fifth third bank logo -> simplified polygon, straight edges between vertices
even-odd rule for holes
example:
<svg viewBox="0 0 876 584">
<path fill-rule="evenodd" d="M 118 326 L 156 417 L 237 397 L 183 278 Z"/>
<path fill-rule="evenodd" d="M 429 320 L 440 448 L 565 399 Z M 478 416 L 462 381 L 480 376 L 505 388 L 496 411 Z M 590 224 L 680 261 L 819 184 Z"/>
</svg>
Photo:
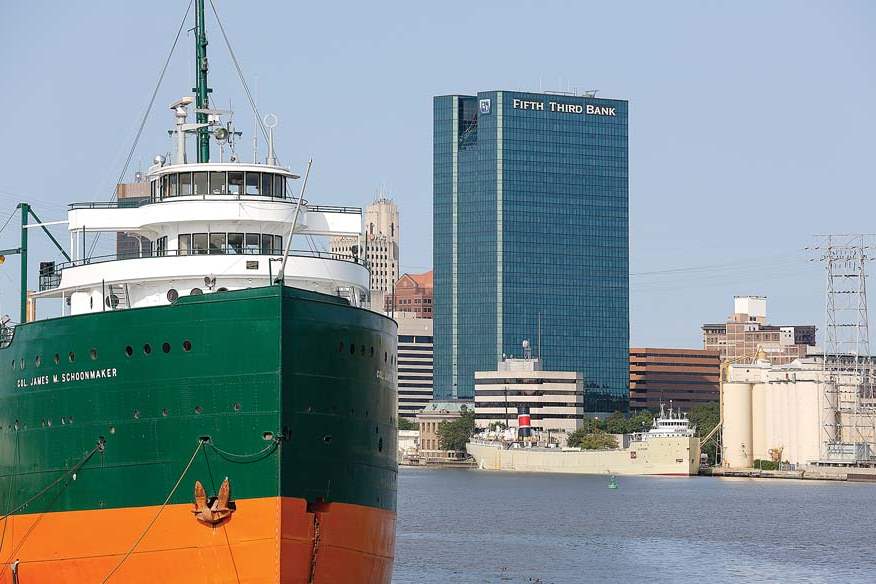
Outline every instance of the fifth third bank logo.
<svg viewBox="0 0 876 584">
<path fill-rule="evenodd" d="M 480 99 L 479 102 L 479 109 L 481 114 L 489 114 L 491 110 L 491 99 Z"/>
</svg>

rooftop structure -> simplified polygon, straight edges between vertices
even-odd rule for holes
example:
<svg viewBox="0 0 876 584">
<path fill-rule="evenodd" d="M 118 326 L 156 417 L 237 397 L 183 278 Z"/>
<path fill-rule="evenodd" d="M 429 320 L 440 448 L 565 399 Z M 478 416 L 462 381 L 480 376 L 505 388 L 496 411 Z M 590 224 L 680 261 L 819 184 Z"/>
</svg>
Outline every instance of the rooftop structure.
<svg viewBox="0 0 876 584">
<path fill-rule="evenodd" d="M 732 362 L 753 362 L 760 349 L 767 353 L 772 364 L 787 364 L 798 358 L 807 356 L 816 343 L 816 327 L 812 325 L 767 325 L 766 306 L 766 297 L 756 296 L 736 296 L 734 300 L 734 313 L 730 315 L 725 323 L 702 325 L 704 349 L 718 351 L 722 360 L 728 360 Z"/>
</svg>

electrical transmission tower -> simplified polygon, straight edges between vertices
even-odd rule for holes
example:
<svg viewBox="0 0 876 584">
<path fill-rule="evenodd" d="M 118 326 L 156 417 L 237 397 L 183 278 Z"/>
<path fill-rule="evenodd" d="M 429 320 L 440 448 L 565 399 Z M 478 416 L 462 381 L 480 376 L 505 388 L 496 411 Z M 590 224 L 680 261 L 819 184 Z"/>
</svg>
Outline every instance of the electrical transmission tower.
<svg viewBox="0 0 876 584">
<path fill-rule="evenodd" d="M 876 404 L 870 359 L 868 309 L 866 289 L 866 263 L 871 260 L 866 235 L 824 235 L 816 248 L 826 268 L 824 371 L 824 391 L 821 420 L 823 440 L 821 457 L 823 461 L 852 464 L 869 463 L 874 460 L 874 440 L 876 436 Z"/>
</svg>

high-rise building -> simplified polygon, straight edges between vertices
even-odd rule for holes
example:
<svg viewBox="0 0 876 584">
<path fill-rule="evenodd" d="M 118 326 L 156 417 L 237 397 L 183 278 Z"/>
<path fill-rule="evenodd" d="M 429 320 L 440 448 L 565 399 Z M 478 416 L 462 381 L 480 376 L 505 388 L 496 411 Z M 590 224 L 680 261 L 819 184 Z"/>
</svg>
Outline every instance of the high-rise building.
<svg viewBox="0 0 876 584">
<path fill-rule="evenodd" d="M 330 245 L 331 252 L 347 256 L 362 256 L 360 246 L 364 246 L 364 255 L 371 271 L 370 283 L 372 308 L 383 311 L 386 297 L 399 277 L 399 244 L 400 240 L 398 207 L 392 199 L 380 194 L 378 199 L 367 207 L 364 214 L 364 224 L 365 234 L 361 243 L 357 237 L 344 236 L 332 238 Z"/>
<path fill-rule="evenodd" d="M 397 317 L 402 313 L 409 314 L 417 318 L 431 319 L 433 315 L 433 272 L 431 271 L 421 274 L 404 274 L 396 283 L 393 289 L 386 297 L 384 312 Z"/>
<path fill-rule="evenodd" d="M 816 327 L 812 325 L 768 325 L 766 315 L 766 297 L 758 296 L 735 296 L 734 301 L 734 311 L 724 323 L 702 325 L 704 348 L 719 351 L 721 359 L 733 362 L 749 363 L 753 362 L 759 350 L 763 350 L 773 365 L 788 364 L 801 357 L 805 357 L 816 344 Z"/>
<path fill-rule="evenodd" d="M 398 313 L 396 317 L 398 324 L 398 415 L 402 417 L 414 418 L 418 412 L 427 406 L 433 398 L 433 320 L 426 318 L 417 318 L 413 313 Z"/>
<path fill-rule="evenodd" d="M 585 383 L 585 411 L 593 413 L 628 409 L 628 158 L 627 101 L 573 95 L 492 91 L 469 95 L 450 95 L 433 98 L 434 263 L 435 377 L 436 399 L 471 398 L 474 394 L 474 372 L 490 370 L 505 355 L 513 354 L 524 339 L 531 339 L 538 355 L 543 353 L 545 370 L 581 372 Z"/>
<path fill-rule="evenodd" d="M 686 411 L 697 405 L 719 401 L 721 361 L 718 350 L 663 348 L 630 348 L 630 408 L 657 410 L 662 403 Z"/>
</svg>

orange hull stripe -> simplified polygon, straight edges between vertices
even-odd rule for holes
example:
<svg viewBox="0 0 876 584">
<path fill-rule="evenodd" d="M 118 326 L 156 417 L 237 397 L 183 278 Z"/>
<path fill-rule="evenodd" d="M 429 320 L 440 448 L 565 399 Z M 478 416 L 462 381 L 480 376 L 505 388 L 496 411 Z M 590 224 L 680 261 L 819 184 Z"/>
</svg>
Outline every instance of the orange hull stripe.
<svg viewBox="0 0 876 584">
<path fill-rule="evenodd" d="M 224 583 L 275 584 L 390 583 L 395 539 L 395 514 L 381 509 L 338 503 L 324 504 L 309 514 L 305 500 L 286 498 L 237 499 L 237 510 L 227 522 L 213 528 L 197 522 L 189 504 L 167 506 L 156 523 L 110 581 L 120 583 L 217 584 Z M 0 552 L 0 584 L 12 584 L 10 563 L 18 559 L 21 583 L 40 582 L 82 584 L 101 583 L 153 519 L 159 507 L 146 507 L 23 515 L 8 518 Z"/>
</svg>

